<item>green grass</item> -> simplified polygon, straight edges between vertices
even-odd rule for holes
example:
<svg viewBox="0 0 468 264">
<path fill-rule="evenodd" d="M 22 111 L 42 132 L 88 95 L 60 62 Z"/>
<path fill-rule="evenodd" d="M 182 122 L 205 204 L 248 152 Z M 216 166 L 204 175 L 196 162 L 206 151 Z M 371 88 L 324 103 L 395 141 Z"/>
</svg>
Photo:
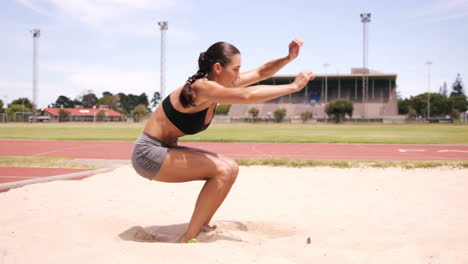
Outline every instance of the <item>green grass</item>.
<svg viewBox="0 0 468 264">
<path fill-rule="evenodd" d="M 445 167 L 467 169 L 468 167 L 468 161 L 352 161 L 330 160 L 314 160 L 292 159 L 281 158 L 265 159 L 247 158 L 249 159 L 236 159 L 239 165 L 244 166 L 263 166 L 286 167 L 321 167 L 344 168 L 360 168 L 367 167 L 382 168 L 399 167 L 407 169 L 424 168 L 430 168 Z M 41 167 L 52 168 L 56 167 L 65 168 L 94 169 L 103 168 L 99 166 L 76 163 L 72 162 L 72 158 L 34 156 L 0 156 L 0 166 L 17 167 Z"/>
<path fill-rule="evenodd" d="M 352 161 L 330 160 L 314 160 L 292 159 L 281 158 L 267 159 L 256 159 L 250 158 L 248 159 L 236 159 L 237 163 L 242 166 L 252 166 L 256 165 L 263 166 L 292 167 L 322 167 L 345 168 L 360 168 L 365 167 L 382 168 L 399 167 L 407 169 L 425 168 L 430 169 L 430 168 L 445 167 L 464 169 L 468 168 L 468 161 Z"/>
<path fill-rule="evenodd" d="M 55 157 L 33 156 L 0 156 L 0 166 L 9 167 L 30 167 L 63 168 L 91 169 L 95 169 L 102 168 L 101 166 L 97 166 L 93 165 L 83 164 L 72 162 L 73 158 Z"/>
<path fill-rule="evenodd" d="M 228 142 L 279 142 L 302 143 L 364 143 L 387 144 L 468 144 L 468 125 L 438 124 L 361 124 L 354 125 L 350 124 L 219 124 L 212 124 L 210 128 L 203 132 L 195 135 L 183 137 L 179 141 Z M 0 124 L 0 139 L 39 139 L 62 140 L 97 140 L 134 141 L 143 130 L 145 124 L 119 123 L 57 123 L 53 124 Z"/>
</svg>

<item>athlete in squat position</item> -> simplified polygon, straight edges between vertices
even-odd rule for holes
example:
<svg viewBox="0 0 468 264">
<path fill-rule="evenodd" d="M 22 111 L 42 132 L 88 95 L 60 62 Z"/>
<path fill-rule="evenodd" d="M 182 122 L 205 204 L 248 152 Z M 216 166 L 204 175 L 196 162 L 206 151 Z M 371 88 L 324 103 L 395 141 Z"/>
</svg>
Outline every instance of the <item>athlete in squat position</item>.
<svg viewBox="0 0 468 264">
<path fill-rule="evenodd" d="M 198 180 L 206 181 L 197 199 L 194 211 L 187 229 L 178 242 L 194 241 L 203 226 L 208 227 L 211 219 L 224 200 L 236 179 L 239 171 L 239 166 L 234 160 L 215 153 L 193 148 L 181 147 L 177 145 L 178 138 L 187 135 L 195 134 L 206 129 L 210 124 L 217 104 L 249 104 L 262 102 L 302 90 L 308 82 L 314 78 L 313 72 L 309 71 L 300 72 L 292 83 L 283 85 L 263 85 L 249 86 L 272 76 L 287 64 L 296 58 L 304 41 L 295 38 L 289 45 L 289 54 L 285 57 L 273 60 L 256 69 L 240 74 L 241 62 L 241 56 L 239 50 L 231 44 L 224 42 L 218 42 L 209 47 L 207 51 L 200 54 L 198 62 L 199 66 L 198 72 L 189 78 L 185 84 L 167 96 L 148 121 L 143 133 L 136 140 L 132 156 L 132 163 L 138 174 L 151 180 L 166 182 L 184 182 Z"/>
</svg>

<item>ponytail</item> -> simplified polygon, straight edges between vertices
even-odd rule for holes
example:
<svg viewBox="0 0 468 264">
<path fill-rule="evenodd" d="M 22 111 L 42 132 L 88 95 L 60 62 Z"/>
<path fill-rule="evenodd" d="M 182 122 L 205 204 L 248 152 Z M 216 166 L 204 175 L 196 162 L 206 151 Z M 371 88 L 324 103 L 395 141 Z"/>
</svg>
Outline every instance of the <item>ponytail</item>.
<svg viewBox="0 0 468 264">
<path fill-rule="evenodd" d="M 195 106 L 194 103 L 192 84 L 197 80 L 206 76 L 207 75 L 206 73 L 202 71 L 198 71 L 197 73 L 190 77 L 189 77 L 180 94 L 179 98 L 181 105 L 185 108 L 189 107 L 190 106 Z"/>
</svg>

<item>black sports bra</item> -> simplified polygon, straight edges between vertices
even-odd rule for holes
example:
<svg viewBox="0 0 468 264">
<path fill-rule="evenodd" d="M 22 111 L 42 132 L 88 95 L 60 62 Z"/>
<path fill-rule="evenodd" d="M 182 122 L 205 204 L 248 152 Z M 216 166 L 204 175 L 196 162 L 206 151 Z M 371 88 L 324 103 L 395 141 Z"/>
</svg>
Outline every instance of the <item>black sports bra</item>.
<svg viewBox="0 0 468 264">
<path fill-rule="evenodd" d="M 211 121 L 205 126 L 205 120 L 207 112 L 209 108 L 203 110 L 195 113 L 183 113 L 176 110 L 173 106 L 170 100 L 170 95 L 163 100 L 162 105 L 164 112 L 170 121 L 181 131 L 185 134 L 190 135 L 198 133 L 206 129 L 210 125 Z"/>
</svg>

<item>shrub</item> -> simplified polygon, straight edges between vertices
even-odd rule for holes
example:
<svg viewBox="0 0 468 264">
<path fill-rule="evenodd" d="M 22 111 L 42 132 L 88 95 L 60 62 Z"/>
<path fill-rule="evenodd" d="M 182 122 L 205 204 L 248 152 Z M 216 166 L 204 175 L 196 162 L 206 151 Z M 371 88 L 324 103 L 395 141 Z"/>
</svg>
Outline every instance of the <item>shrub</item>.
<svg viewBox="0 0 468 264">
<path fill-rule="evenodd" d="M 226 115 L 228 114 L 231 107 L 231 105 L 221 104 L 219 104 L 216 109 L 215 111 L 215 115 Z"/>
<path fill-rule="evenodd" d="M 408 120 L 415 120 L 417 117 L 417 113 L 415 109 L 410 106 L 411 107 L 408 107 L 407 121 Z"/>
<path fill-rule="evenodd" d="M 346 99 L 338 99 L 333 101 L 332 101 L 326 106 L 325 111 L 329 117 L 335 119 L 336 123 L 343 121 L 347 113 L 348 117 L 352 117 L 353 110 L 353 106 L 352 102 Z"/>
<path fill-rule="evenodd" d="M 62 109 L 60 109 L 59 112 L 59 122 L 64 122 L 69 121 L 70 117 L 70 113 L 71 114 L 69 111 Z"/>
<path fill-rule="evenodd" d="M 457 109 L 453 109 L 450 115 L 453 120 L 457 120 L 460 119 L 460 113 Z"/>
<path fill-rule="evenodd" d="M 105 109 L 104 111 L 103 109 L 99 111 L 96 115 L 97 122 L 98 121 L 104 121 L 106 114 Z"/>
<path fill-rule="evenodd" d="M 259 109 L 254 107 L 253 107 L 249 109 L 248 113 L 252 115 L 253 119 L 256 119 L 258 117 L 259 113 Z"/>
<path fill-rule="evenodd" d="M 30 113 L 31 111 L 32 110 L 24 105 L 12 104 L 10 104 L 5 110 L 5 114 L 8 118 L 10 120 L 14 120 L 15 118 L 15 114 L 20 112 L 25 113 Z"/>
<path fill-rule="evenodd" d="M 278 123 L 283 121 L 284 117 L 286 116 L 287 110 L 284 108 L 280 108 L 274 111 L 274 116 L 277 123 L 278 121 Z"/>
<path fill-rule="evenodd" d="M 139 122 L 144 118 L 148 117 L 149 115 L 149 113 L 147 108 L 144 104 L 140 104 L 136 106 L 135 107 L 133 110 L 133 114 L 134 122 Z"/>
<path fill-rule="evenodd" d="M 309 111 L 304 111 L 306 112 L 302 112 L 300 115 L 303 122 L 307 122 L 305 121 L 309 120 L 313 118 L 313 113 Z"/>
</svg>

